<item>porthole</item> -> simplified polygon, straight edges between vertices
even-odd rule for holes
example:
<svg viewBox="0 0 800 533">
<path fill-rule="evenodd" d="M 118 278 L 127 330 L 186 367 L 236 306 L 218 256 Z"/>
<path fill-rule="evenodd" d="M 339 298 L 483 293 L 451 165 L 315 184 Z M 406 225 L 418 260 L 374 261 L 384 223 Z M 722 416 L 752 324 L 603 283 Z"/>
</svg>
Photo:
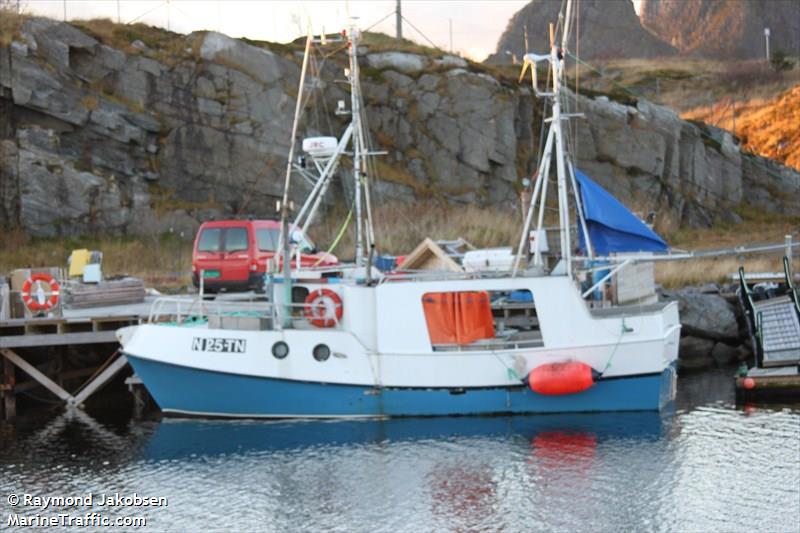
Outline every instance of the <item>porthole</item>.
<svg viewBox="0 0 800 533">
<path fill-rule="evenodd" d="M 289 345 L 282 341 L 277 341 L 279 342 L 274 343 L 271 350 L 273 356 L 278 359 L 283 359 L 288 356 L 289 352 Z"/>
<path fill-rule="evenodd" d="M 320 362 L 326 361 L 330 357 L 331 353 L 330 348 L 325 344 L 317 344 L 313 349 L 313 355 L 314 359 Z"/>
</svg>

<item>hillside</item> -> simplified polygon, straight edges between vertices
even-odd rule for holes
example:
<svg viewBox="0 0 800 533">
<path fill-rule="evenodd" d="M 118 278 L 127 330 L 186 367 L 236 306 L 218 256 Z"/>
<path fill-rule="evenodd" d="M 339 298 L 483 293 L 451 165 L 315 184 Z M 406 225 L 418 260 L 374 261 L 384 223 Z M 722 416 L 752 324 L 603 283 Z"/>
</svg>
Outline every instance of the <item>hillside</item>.
<svg viewBox="0 0 800 533">
<path fill-rule="evenodd" d="M 675 49 L 643 29 L 630 0 L 582 0 L 577 3 L 578 19 L 572 29 L 569 49 L 574 53 L 579 50 L 581 58 L 590 59 L 629 58 L 648 58 L 675 55 Z M 496 54 L 490 57 L 489 62 L 511 62 L 507 51 L 519 58 L 526 52 L 524 36 L 526 31 L 528 36 L 528 51 L 540 53 L 549 50 L 549 24 L 557 20 L 563 0 L 533 0 L 512 17 L 498 42 Z"/>
<path fill-rule="evenodd" d="M 771 52 L 780 49 L 790 55 L 800 55 L 800 2 L 792 0 L 640 0 L 640 18 L 644 27 L 679 50 L 682 55 L 719 59 L 752 59 L 766 57 L 764 28 L 770 28 Z"/>
<path fill-rule="evenodd" d="M 583 89 L 636 97 L 641 97 L 671 108 L 680 114 L 699 108 L 711 106 L 734 99 L 738 102 L 771 99 L 800 83 L 800 67 L 777 74 L 764 60 L 731 61 L 678 57 L 652 59 L 629 59 L 583 62 L 578 71 L 580 84 Z M 576 70 L 569 68 L 570 86 L 574 86 Z"/>
<path fill-rule="evenodd" d="M 73 25 L 41 18 L 17 20 L 0 38 L 0 223 L 39 236 L 69 236 L 89 234 L 152 235 L 172 231 L 191 236 L 201 220 L 230 216 L 274 217 L 275 200 L 280 196 L 300 67 L 299 46 L 237 40 L 212 31 L 181 35 L 141 25 L 119 26 L 103 20 Z M 467 206 L 513 213 L 521 180 L 537 163 L 542 106 L 525 87 L 489 68 L 443 52 L 369 34 L 359 51 L 370 130 L 378 148 L 389 153 L 379 161 L 373 190 L 376 205 L 432 205 L 446 212 L 463 212 Z M 719 222 L 736 223 L 747 209 L 769 209 L 772 213 L 799 216 L 800 206 L 795 197 L 799 174 L 770 161 L 742 154 L 728 133 L 682 120 L 672 111 L 639 97 L 585 94 L 572 102 L 587 118 L 574 123 L 578 165 L 631 207 L 642 212 L 656 211 L 658 228 L 707 227 Z M 345 122 L 332 111 L 347 94 L 334 83 L 319 83 L 326 90 L 313 99 L 301 135 L 340 134 Z M 330 59 L 323 64 L 320 79 L 336 79 L 345 63 Z M 329 195 L 329 204 L 346 204 L 348 180 L 342 180 Z M 300 179 L 292 197 L 298 204 L 309 190 Z M 515 228 L 516 214 L 506 224 Z"/>
<path fill-rule="evenodd" d="M 743 149 L 780 162 L 800 170 L 800 84 L 774 98 L 740 101 L 736 104 L 734 124 L 733 102 L 729 100 L 717 105 L 693 110 L 684 114 L 685 118 L 702 121 L 733 132 L 740 139 Z"/>
</svg>

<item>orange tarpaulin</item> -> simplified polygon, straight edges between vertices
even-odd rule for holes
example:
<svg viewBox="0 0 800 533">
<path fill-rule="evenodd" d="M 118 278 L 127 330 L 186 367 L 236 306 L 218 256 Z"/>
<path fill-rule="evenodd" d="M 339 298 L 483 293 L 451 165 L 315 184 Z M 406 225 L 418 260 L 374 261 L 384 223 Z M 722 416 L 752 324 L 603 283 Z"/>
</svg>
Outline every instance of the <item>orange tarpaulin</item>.
<svg viewBox="0 0 800 533">
<path fill-rule="evenodd" d="M 428 293 L 423 296 L 423 305 L 430 338 L 432 344 L 454 344 L 463 345 L 471 343 L 479 339 L 494 338 L 495 332 L 488 292 L 467 291 L 469 292 Z"/>
</svg>

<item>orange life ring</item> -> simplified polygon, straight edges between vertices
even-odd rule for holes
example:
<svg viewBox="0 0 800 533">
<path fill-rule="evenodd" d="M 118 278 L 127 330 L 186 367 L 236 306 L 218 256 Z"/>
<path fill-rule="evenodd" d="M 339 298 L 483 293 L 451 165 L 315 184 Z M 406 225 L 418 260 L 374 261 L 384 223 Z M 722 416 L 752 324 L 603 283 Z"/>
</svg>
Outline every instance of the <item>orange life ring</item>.
<svg viewBox="0 0 800 533">
<path fill-rule="evenodd" d="M 323 328 L 334 327 L 343 316 L 343 304 L 341 299 L 337 293 L 327 288 L 320 288 L 309 293 L 305 300 L 304 314 L 311 324 L 317 327 Z"/>
<path fill-rule="evenodd" d="M 56 306 L 59 300 L 60 292 L 60 287 L 57 281 L 51 275 L 44 273 L 32 274 L 24 283 L 22 287 L 21 294 L 24 303 L 29 310 L 34 312 L 41 311 L 47 311 Z M 50 295 L 41 303 L 35 298 L 36 294 L 32 294 L 31 290 L 33 285 L 37 281 L 47 283 L 50 287 Z"/>
</svg>

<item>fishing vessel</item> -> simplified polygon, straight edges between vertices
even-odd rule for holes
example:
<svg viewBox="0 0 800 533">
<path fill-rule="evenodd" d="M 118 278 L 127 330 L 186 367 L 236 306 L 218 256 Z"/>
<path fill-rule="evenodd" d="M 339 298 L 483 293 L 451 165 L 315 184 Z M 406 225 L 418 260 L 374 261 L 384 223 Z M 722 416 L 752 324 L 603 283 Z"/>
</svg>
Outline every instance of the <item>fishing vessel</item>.
<svg viewBox="0 0 800 533">
<path fill-rule="evenodd" d="M 371 417 L 659 410 L 674 399 L 680 326 L 676 302 L 594 308 L 591 299 L 605 283 L 629 265 L 665 248 L 664 241 L 576 167 L 566 151 L 563 74 L 571 5 L 567 3 L 560 44 L 552 37 L 550 54 L 526 56 L 536 95 L 549 102 L 548 130 L 515 257 L 508 269 L 462 272 L 398 272 L 382 275 L 371 266 L 377 243 L 372 225 L 368 158 L 372 156 L 361 95 L 357 52 L 360 35 L 355 26 L 343 34 L 348 42 L 351 122 L 340 139 L 308 143 L 320 149 L 319 175 L 306 202 L 291 223 L 306 228 L 342 156 L 352 157 L 356 248 L 354 264 L 333 269 L 298 268 L 292 263 L 289 200 L 300 101 L 294 122 L 281 211 L 283 260 L 273 265 L 266 283 L 270 301 L 260 306 L 203 302 L 166 324 L 155 303 L 150 322 L 118 331 L 124 354 L 160 408 L 166 413 L 232 417 Z M 527 247 L 529 235 L 541 235 L 553 160 L 559 223 L 559 262 L 553 267 L 544 260 L 541 239 Z M 540 90 L 535 72 L 538 62 L 550 65 L 552 85 Z M 645 253 L 623 259 L 609 253 L 620 249 Z M 304 59 L 300 85 L 302 90 L 307 66 Z M 597 283 L 587 282 L 586 272 L 593 272 Z M 306 58 L 314 39 L 306 42 Z M 577 225 L 577 240 L 570 232 Z"/>
</svg>

